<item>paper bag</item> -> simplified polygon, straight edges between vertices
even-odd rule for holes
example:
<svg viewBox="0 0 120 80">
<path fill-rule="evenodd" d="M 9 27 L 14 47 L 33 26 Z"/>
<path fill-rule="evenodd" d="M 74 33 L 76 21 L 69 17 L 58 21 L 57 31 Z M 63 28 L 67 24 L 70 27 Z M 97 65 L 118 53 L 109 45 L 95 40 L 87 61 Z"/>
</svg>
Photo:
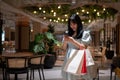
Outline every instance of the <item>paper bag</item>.
<svg viewBox="0 0 120 80">
<path fill-rule="evenodd" d="M 94 61 L 92 57 L 91 53 L 89 49 L 85 49 L 86 55 L 86 66 L 90 66 L 95 65 Z"/>
<path fill-rule="evenodd" d="M 86 55 L 85 50 L 78 50 L 72 49 L 71 53 L 70 54 L 69 58 L 64 68 L 64 72 L 65 71 L 75 75 L 82 75 L 86 74 L 87 70 L 86 69 Z"/>
</svg>

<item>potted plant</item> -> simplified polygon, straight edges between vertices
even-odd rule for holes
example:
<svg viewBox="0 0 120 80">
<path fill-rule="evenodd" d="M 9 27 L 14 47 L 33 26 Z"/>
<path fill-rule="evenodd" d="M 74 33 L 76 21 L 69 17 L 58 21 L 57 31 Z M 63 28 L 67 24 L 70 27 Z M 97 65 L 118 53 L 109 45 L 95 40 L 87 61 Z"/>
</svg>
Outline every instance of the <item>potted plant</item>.
<svg viewBox="0 0 120 80">
<path fill-rule="evenodd" d="M 44 67 L 47 68 L 52 68 L 54 66 L 56 59 L 56 52 L 54 52 L 54 46 L 59 44 L 59 41 L 55 38 L 54 33 L 53 35 L 54 30 L 52 30 L 54 26 L 50 25 L 48 25 L 48 31 L 44 33 L 39 33 L 35 35 L 35 38 L 33 42 L 32 43 L 32 47 L 33 45 L 32 50 L 34 53 L 35 54 L 48 54 L 45 56 L 44 63 Z"/>
</svg>

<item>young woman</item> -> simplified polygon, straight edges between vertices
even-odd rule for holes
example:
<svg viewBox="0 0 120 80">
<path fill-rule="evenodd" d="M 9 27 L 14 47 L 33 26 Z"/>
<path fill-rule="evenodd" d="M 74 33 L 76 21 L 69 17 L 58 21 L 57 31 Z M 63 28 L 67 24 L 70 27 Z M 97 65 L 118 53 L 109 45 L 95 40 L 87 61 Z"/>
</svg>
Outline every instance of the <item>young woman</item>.
<svg viewBox="0 0 120 80">
<path fill-rule="evenodd" d="M 81 20 L 79 16 L 75 14 L 74 14 L 69 18 L 68 25 L 68 34 L 66 35 L 64 35 L 63 40 L 63 47 L 62 45 L 63 50 L 67 51 L 66 52 L 66 55 L 64 61 L 62 69 L 62 75 L 65 80 L 81 80 L 81 78 L 87 80 L 92 80 L 92 78 L 89 73 L 89 67 L 87 67 L 87 74 L 81 76 L 81 75 L 78 76 L 65 72 L 63 69 L 69 57 L 71 49 L 79 49 L 77 50 L 81 49 L 79 50 L 86 49 L 88 44 L 90 44 L 91 40 L 83 41 L 82 38 L 84 30 L 83 32 L 83 26 Z M 88 37 L 91 35 L 87 36 Z"/>
</svg>

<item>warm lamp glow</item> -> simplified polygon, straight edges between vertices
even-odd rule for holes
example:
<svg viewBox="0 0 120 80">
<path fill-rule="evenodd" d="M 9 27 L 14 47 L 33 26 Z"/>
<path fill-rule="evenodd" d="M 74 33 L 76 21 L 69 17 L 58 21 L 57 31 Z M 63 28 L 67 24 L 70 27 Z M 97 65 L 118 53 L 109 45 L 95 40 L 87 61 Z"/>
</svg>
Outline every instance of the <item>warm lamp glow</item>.
<svg viewBox="0 0 120 80">
<path fill-rule="evenodd" d="M 36 12 L 38 11 L 33 11 L 34 14 L 38 13 Z"/>
<path fill-rule="evenodd" d="M 41 16 L 39 17 L 45 20 L 47 20 L 51 22 L 56 22 L 65 23 L 69 20 L 67 20 L 70 15 L 71 17 L 71 15 L 76 13 L 77 14 L 81 17 L 81 19 L 84 23 L 84 24 L 88 23 L 88 24 L 94 20 L 98 19 L 102 19 L 106 20 L 106 18 L 110 18 L 114 18 L 115 15 L 118 11 L 116 9 L 109 7 L 105 7 L 101 5 L 95 4 L 88 4 L 81 6 L 79 6 L 75 8 L 71 8 L 71 4 L 54 4 L 54 3 L 52 4 L 44 5 L 37 7 L 37 5 L 35 6 L 31 6 L 23 8 L 27 10 L 25 11 L 32 12 L 34 15 L 38 15 L 38 17 Z M 115 19 L 111 19 L 113 20 Z"/>
<path fill-rule="evenodd" d="M 46 11 L 43 11 L 43 13 L 46 13 Z"/>
<path fill-rule="evenodd" d="M 58 8 L 59 10 L 61 7 L 61 5 L 59 5 Z"/>
<path fill-rule="evenodd" d="M 82 12 L 85 12 L 85 10 L 82 10 Z"/>
<path fill-rule="evenodd" d="M 96 12 L 96 9 L 94 9 L 94 12 Z"/>
<path fill-rule="evenodd" d="M 41 6 L 40 8 L 39 6 L 39 10 L 42 10 Z"/>
<path fill-rule="evenodd" d="M 104 11 L 107 9 L 103 8 L 103 12 Z"/>
<path fill-rule="evenodd" d="M 97 12 L 97 16 L 100 16 L 100 14 L 101 13 Z"/>
</svg>

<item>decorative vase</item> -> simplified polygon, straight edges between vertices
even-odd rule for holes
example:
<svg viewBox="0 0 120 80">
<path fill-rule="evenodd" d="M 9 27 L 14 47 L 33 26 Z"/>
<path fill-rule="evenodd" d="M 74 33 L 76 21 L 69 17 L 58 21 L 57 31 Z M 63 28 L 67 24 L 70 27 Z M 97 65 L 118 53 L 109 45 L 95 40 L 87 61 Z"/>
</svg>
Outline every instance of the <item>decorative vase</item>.
<svg viewBox="0 0 120 80">
<path fill-rule="evenodd" d="M 113 50 L 110 50 L 106 51 L 106 58 L 108 59 L 112 59 L 114 56 L 114 51 Z"/>
<path fill-rule="evenodd" d="M 54 67 L 56 60 L 56 56 L 54 55 L 46 55 L 44 61 L 44 68 L 46 69 L 50 69 Z"/>
</svg>

